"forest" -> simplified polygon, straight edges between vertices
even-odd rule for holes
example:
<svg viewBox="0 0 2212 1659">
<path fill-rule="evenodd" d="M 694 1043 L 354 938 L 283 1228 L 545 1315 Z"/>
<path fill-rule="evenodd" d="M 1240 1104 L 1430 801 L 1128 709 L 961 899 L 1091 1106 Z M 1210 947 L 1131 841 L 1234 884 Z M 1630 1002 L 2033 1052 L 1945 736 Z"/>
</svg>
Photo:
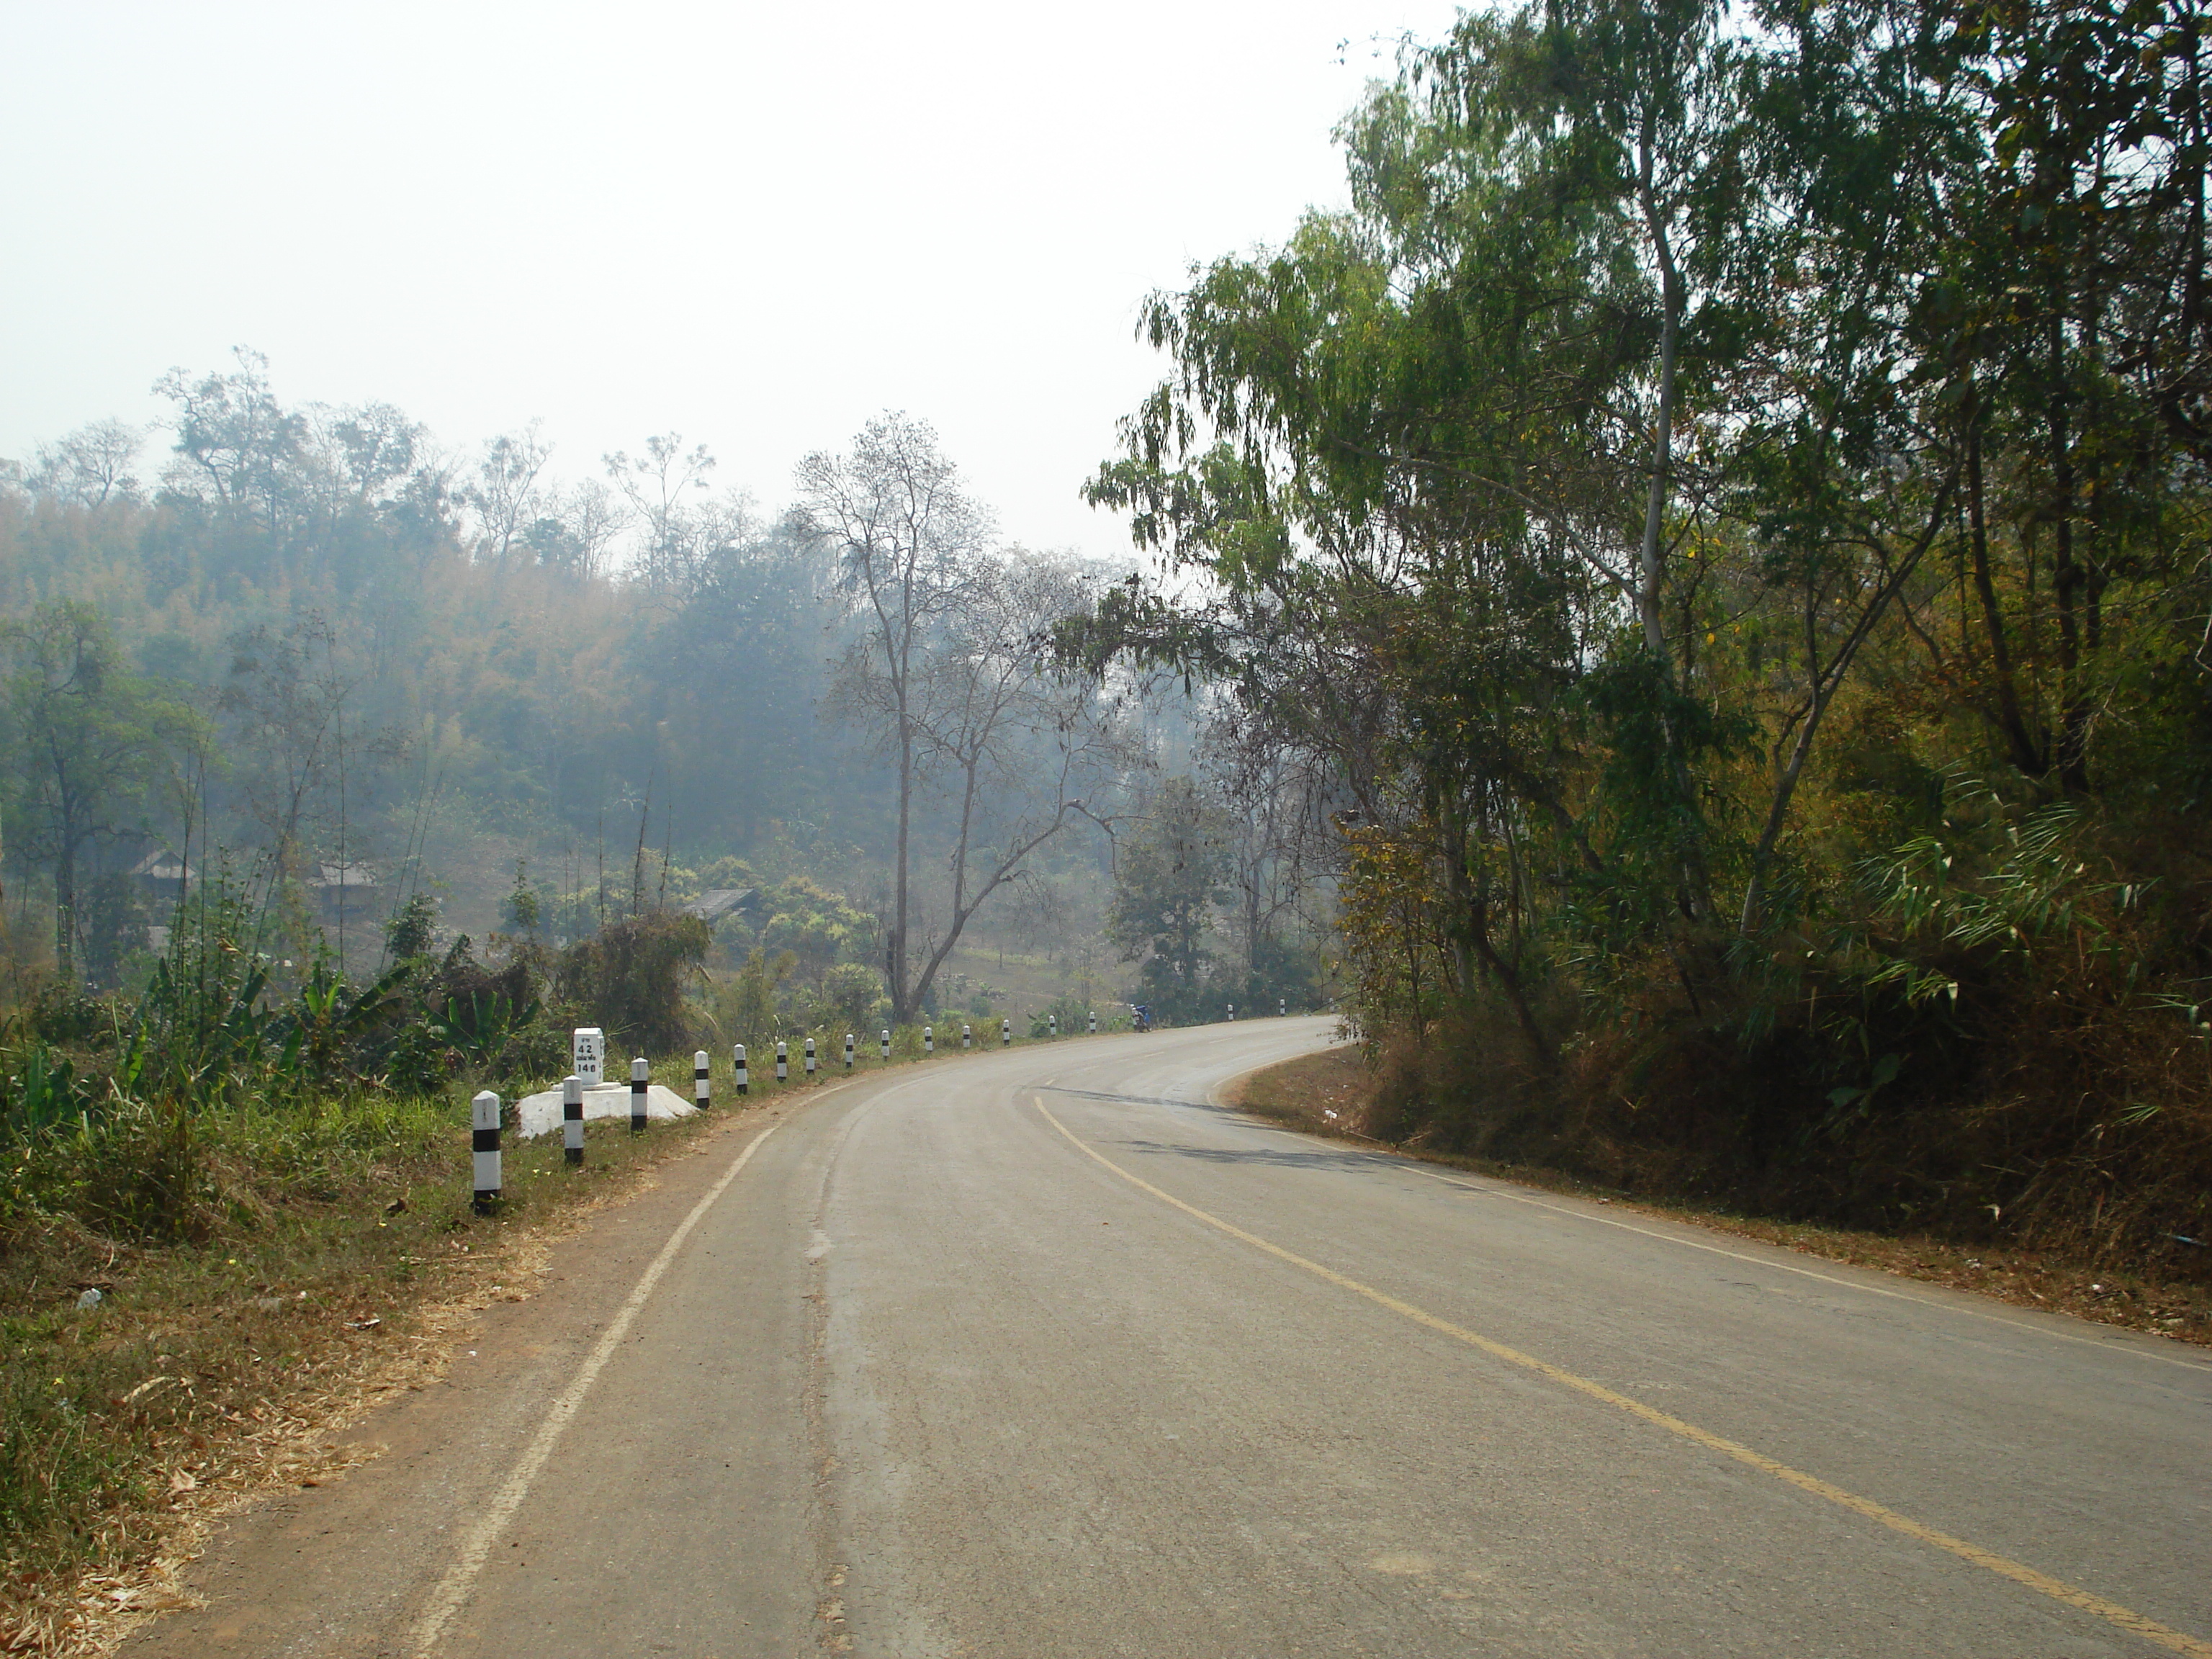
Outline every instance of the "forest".
<svg viewBox="0 0 2212 1659">
<path fill-rule="evenodd" d="M 184 888 L 222 872 L 252 898 L 277 984 L 320 962 L 357 980 L 385 970 L 398 918 L 428 924 L 421 945 L 568 948 L 607 928 L 726 893 L 745 900 L 712 921 L 715 962 L 733 968 L 761 949 L 790 984 L 758 1031 L 812 1024 L 831 969 L 860 969 L 900 1024 L 939 1005 L 951 947 L 979 916 L 1024 943 L 1066 932 L 1069 906 L 1111 869 L 1115 828 L 1138 821 L 1164 764 L 1204 770 L 1202 708 L 1049 673 L 1036 640 L 1102 584 L 1099 571 L 1004 541 L 923 423 L 893 416 L 803 470 L 801 498 L 773 519 L 711 486 L 714 458 L 670 434 L 605 459 L 604 476 L 560 482 L 534 429 L 455 453 L 392 407 L 285 406 L 262 359 L 243 349 L 228 369 L 162 379 L 176 412 L 169 444 L 112 420 L 62 437 L 10 469 L 0 501 L 0 609 L 7 617 L 6 927 L 16 969 L 94 994 L 143 988 Z M 1076 931 L 1103 937 L 1095 906 Z"/>
<path fill-rule="evenodd" d="M 1142 1000 L 1168 1020 L 1334 1006 L 1373 1070 L 1359 1132 L 1391 1143 L 1565 1170 L 1615 1185 L 1859 1224 L 2046 1240 L 2186 1264 L 2212 1226 L 2212 899 L 2203 820 L 2212 762 L 2203 46 L 2191 8 L 1848 3 L 1811 9 L 1559 1 L 1476 13 L 1402 58 L 1339 130 L 1351 199 L 1146 301 L 1139 330 L 1167 366 L 1083 491 L 1133 532 L 1121 563 L 1028 549 L 1003 532 L 923 420 L 894 412 L 801 464 L 777 508 L 715 487 L 715 457 L 671 432 L 575 469 L 535 425 L 455 448 L 392 406 L 286 402 L 258 354 L 162 374 L 163 427 L 96 422 L 0 467 L 0 915 L 9 1131 L 26 1146 L 8 1211 L 159 1233 L 192 1211 L 152 1152 L 96 1194 L 46 1160 L 62 1131 L 139 1148 L 161 1113 L 331 1091 L 410 1099 L 557 1067 L 566 1025 L 591 1019 L 647 1052 L 993 1015 L 1048 1026 Z"/>
<path fill-rule="evenodd" d="M 2169 1285 L 2212 1273 L 2212 318 L 2207 297 L 2205 43 L 2189 3 L 1542 0 L 1477 11 L 1401 55 L 1336 131 L 1349 196 L 1143 300 L 1138 329 L 1162 375 L 1069 483 L 1130 538 L 1114 561 L 1027 546 L 978 499 L 925 418 L 894 410 L 802 461 L 774 507 L 717 486 L 717 458 L 672 430 L 587 462 L 532 424 L 479 441 L 433 433 L 392 404 L 301 401 L 258 353 L 160 372 L 161 423 L 97 421 L 0 463 L 0 1616 L 64 1605 L 40 1575 L 146 1559 L 195 1482 L 243 1480 L 264 1408 L 353 1373 L 471 1248 L 557 1216 L 659 1153 L 605 1125 L 587 1167 L 519 1147 L 507 1208 L 480 1215 L 463 1174 L 471 1091 L 540 1089 L 568 1069 L 570 1028 L 590 1024 L 682 1085 L 703 1046 L 726 1088 L 734 1046 L 876 1032 L 882 1064 L 987 1020 L 1019 1037 L 1253 1012 L 1331 1012 L 1362 1063 L 1330 1127 L 1366 1141 L 1717 1213 L 2023 1251 Z M 282 1322 L 295 1304 L 328 1310 L 312 1341 Z"/>
<path fill-rule="evenodd" d="M 1814 8 L 1562 1 L 1467 15 L 1343 123 L 1351 206 L 1304 216 L 1274 248 L 1213 261 L 1146 304 L 1141 328 L 1170 365 L 1088 486 L 1161 561 L 1060 630 L 1065 660 L 1182 672 L 1220 688 L 1258 747 L 1314 781 L 1338 884 L 1341 991 L 1376 1073 L 1366 1133 L 1772 1214 L 2037 1244 L 2200 1272 L 2212 1231 L 2212 640 L 2203 40 L 2193 6 L 1846 3 Z"/>
</svg>

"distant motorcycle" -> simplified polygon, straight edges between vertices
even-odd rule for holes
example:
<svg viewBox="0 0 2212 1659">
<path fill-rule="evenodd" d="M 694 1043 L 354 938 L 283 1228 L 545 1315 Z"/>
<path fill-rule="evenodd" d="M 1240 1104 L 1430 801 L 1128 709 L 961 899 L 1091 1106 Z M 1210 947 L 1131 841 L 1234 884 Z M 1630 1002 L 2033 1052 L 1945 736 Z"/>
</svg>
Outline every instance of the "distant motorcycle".
<svg viewBox="0 0 2212 1659">
<path fill-rule="evenodd" d="M 1134 1030 L 1139 1033 L 1146 1033 L 1152 1029 L 1149 1006 L 1131 1005 Z"/>
</svg>

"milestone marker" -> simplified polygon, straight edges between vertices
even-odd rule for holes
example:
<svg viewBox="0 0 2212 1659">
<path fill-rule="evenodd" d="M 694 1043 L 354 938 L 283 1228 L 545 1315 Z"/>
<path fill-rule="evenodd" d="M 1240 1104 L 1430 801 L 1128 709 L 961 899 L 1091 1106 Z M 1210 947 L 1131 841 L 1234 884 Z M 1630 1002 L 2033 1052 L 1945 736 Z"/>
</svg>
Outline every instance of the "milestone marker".
<svg viewBox="0 0 2212 1659">
<path fill-rule="evenodd" d="M 605 1043 L 604 1032 L 600 1028 L 578 1028 L 572 1034 L 572 1071 L 586 1088 L 603 1084 Z"/>
</svg>

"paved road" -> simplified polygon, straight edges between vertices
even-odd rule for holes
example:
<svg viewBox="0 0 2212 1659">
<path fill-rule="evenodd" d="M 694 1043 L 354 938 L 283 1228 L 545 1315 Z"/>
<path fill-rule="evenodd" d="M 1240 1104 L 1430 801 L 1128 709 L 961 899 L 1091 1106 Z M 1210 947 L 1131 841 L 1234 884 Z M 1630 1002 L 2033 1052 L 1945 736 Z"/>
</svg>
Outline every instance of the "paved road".
<svg viewBox="0 0 2212 1659">
<path fill-rule="evenodd" d="M 1316 1655 L 1750 1656 L 2212 1656 L 2212 1368 L 2201 1351 L 2011 1309 L 1584 1203 L 1291 1136 L 1206 1104 L 1218 1079 L 1325 1040 L 1324 1022 L 1291 1019 L 1022 1049 L 897 1073 L 827 1094 L 754 1139 L 736 1130 L 564 1252 L 548 1295 L 495 1318 L 448 1389 L 415 1397 L 378 1426 L 392 1455 L 235 1528 L 203 1571 L 214 1605 L 140 1637 L 131 1655 L 279 1654 L 991 1656 L 1011 1659 Z"/>
</svg>

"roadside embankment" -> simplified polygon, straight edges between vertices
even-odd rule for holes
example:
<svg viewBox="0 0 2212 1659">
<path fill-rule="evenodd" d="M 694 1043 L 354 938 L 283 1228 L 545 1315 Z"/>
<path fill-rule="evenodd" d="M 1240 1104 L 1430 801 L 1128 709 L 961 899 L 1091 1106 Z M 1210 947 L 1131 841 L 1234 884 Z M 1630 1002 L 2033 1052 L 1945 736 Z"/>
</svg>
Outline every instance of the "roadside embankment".
<svg viewBox="0 0 2212 1659">
<path fill-rule="evenodd" d="M 59 1655 L 99 1653 L 134 1615 L 176 1603 L 181 1568 L 222 1514 L 276 1487 L 310 1486 L 375 1452 L 344 1443 L 343 1429 L 380 1401 L 442 1376 L 455 1340 L 489 1302 L 525 1300 L 551 1242 L 653 1181 L 655 1167 L 820 1094 L 844 1076 L 842 1063 L 776 1085 L 771 1052 L 739 1098 L 725 1056 L 714 1076 L 714 1107 L 633 1133 L 622 1116 L 588 1123 L 583 1165 L 566 1164 L 560 1136 L 505 1137 L 502 1200 L 490 1216 L 473 1212 L 468 1090 L 415 1101 L 362 1092 L 283 1105 L 216 1108 L 191 1115 L 189 1156 L 145 1139 L 168 1132 L 162 1123 L 94 1119 L 68 1138 L 50 1134 L 16 1153 L 0 1238 L 0 1651 Z M 83 1182 L 137 1180 L 157 1153 L 191 1174 L 181 1226 L 164 1238 L 97 1224 L 56 1174 L 79 1160 Z M 655 1083 L 689 1096 L 693 1061 L 688 1054 L 654 1065 Z M 860 1055 L 856 1073 L 916 1062 Z"/>
<path fill-rule="evenodd" d="M 2212 1281 L 2083 1260 L 2063 1252 L 1951 1242 L 1931 1237 L 1849 1230 L 1703 1207 L 1660 1194 L 1607 1188 L 1554 1169 L 1437 1152 L 1410 1144 L 1393 1145 L 1363 1133 L 1376 1084 L 1358 1047 L 1345 1045 L 1273 1066 L 1238 1079 L 1223 1093 L 1224 1103 L 1297 1132 L 1353 1141 L 1394 1153 L 1555 1191 L 1576 1194 L 1672 1219 L 2013 1303 L 2212 1346 Z"/>
</svg>

